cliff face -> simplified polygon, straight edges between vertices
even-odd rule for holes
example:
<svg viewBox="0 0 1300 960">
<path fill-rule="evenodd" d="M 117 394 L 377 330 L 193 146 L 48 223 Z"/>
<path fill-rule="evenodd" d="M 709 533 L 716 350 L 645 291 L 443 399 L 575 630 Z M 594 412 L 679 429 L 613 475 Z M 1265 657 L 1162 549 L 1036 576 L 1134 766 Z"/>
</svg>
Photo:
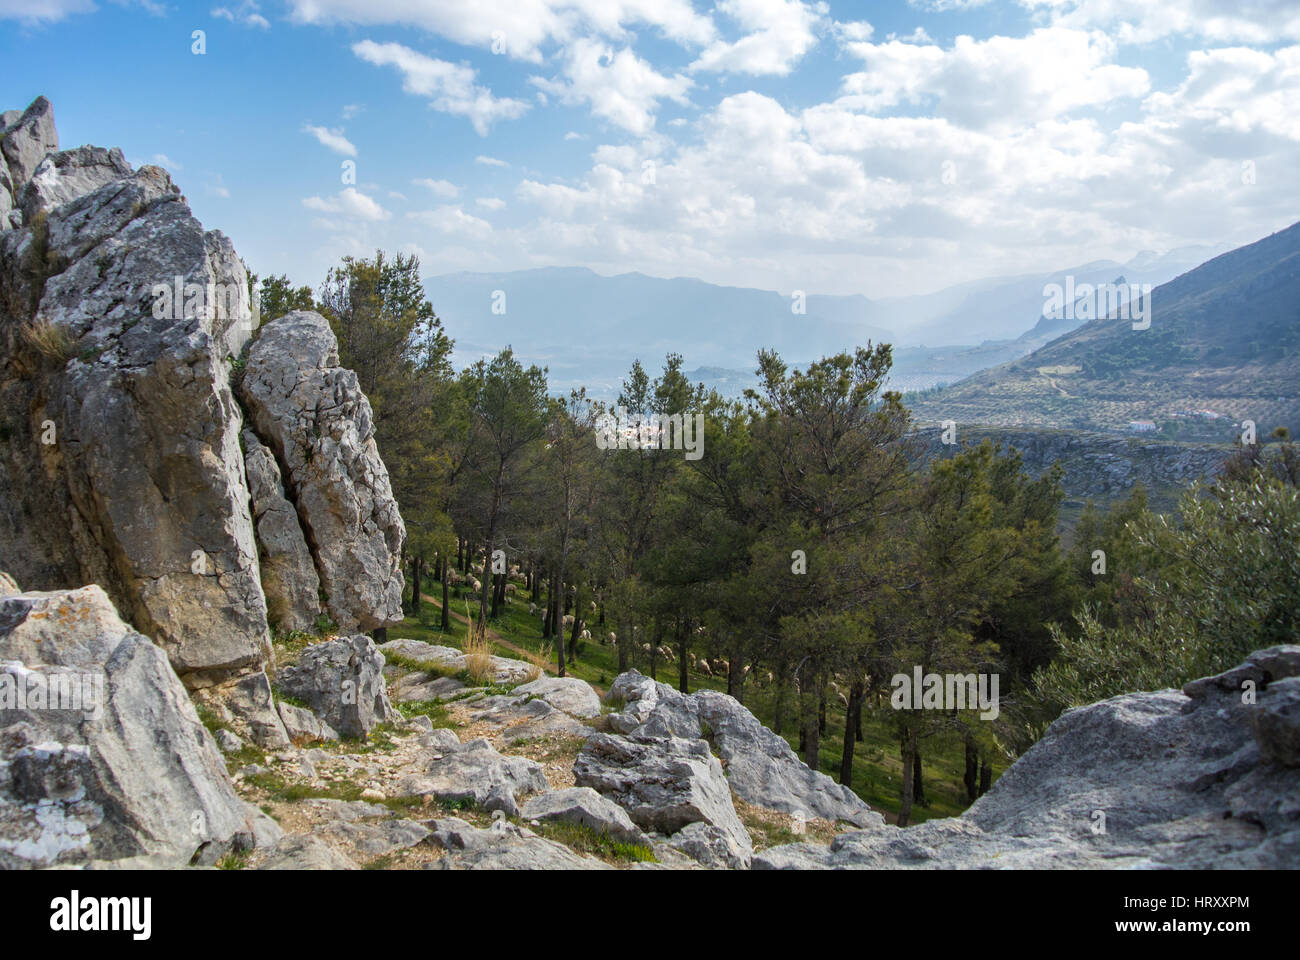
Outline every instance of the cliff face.
<svg viewBox="0 0 1300 960">
<path fill-rule="evenodd" d="M 218 231 L 205 231 L 166 172 L 150 165 L 133 171 L 119 151 L 87 146 L 59 153 L 52 109 L 42 97 L 20 115 L 9 111 L 3 132 L 5 229 L 0 238 L 0 564 L 30 589 L 57 589 L 98 582 L 136 628 L 163 646 L 181 679 L 194 688 L 260 668 L 269 658 L 268 606 L 240 436 L 247 423 L 231 386 L 232 364 L 256 333 L 246 273 L 230 241 Z M 344 603 L 330 595 L 326 607 L 348 610 L 350 626 L 377 627 L 401 616 L 389 598 L 405 533 L 376 451 L 364 470 L 342 480 L 358 498 L 377 500 L 386 519 L 382 535 L 367 541 L 366 573 L 382 577 L 382 587 Z M 368 406 L 361 395 L 336 418 L 354 418 L 352 434 L 374 450 Z M 250 427 L 256 436 L 290 434 L 304 423 L 277 424 L 273 415 Z M 338 401 L 323 382 L 316 398 L 299 397 L 305 405 L 334 410 Z M 271 578 L 272 608 L 282 609 L 283 576 Z M 291 336 L 278 338 L 278 348 L 293 353 L 302 345 Z M 289 606 L 311 617 L 311 604 L 295 595 Z M 316 558 L 317 571 L 331 572 L 331 558 Z M 301 619 L 287 618 L 286 626 L 305 627 Z"/>
</svg>

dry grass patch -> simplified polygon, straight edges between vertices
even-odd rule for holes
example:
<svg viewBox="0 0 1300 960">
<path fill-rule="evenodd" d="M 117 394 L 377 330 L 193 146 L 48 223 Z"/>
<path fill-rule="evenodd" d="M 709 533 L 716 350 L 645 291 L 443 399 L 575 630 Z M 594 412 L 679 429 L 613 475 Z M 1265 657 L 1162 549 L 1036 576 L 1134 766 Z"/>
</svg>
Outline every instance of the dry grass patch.
<svg viewBox="0 0 1300 960">
<path fill-rule="evenodd" d="M 845 828 L 826 820 L 814 818 L 804 822 L 802 835 L 795 832 L 796 821 L 791 815 L 750 804 L 733 795 L 733 802 L 738 815 L 750 834 L 755 851 L 785 844 L 803 842 L 827 844 Z"/>
</svg>

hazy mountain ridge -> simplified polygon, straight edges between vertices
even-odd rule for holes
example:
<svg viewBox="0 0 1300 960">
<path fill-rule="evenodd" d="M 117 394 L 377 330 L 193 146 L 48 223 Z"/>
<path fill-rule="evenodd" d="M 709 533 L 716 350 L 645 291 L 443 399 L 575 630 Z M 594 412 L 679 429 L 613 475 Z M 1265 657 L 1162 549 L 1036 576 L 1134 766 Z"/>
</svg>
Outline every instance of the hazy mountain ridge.
<svg viewBox="0 0 1300 960">
<path fill-rule="evenodd" d="M 1300 230 L 1300 224 L 1220 256 L 1153 290 L 1150 329 L 1134 330 L 1130 319 L 1106 318 L 1090 320 L 1019 359 L 979 372 L 952 386 L 912 398 L 913 410 L 922 423 L 950 419 L 965 423 L 1123 431 L 1134 421 L 1150 421 L 1170 431 L 1227 440 L 1243 419 L 1255 420 L 1261 434 L 1280 424 L 1295 429 L 1300 421 Z"/>
</svg>

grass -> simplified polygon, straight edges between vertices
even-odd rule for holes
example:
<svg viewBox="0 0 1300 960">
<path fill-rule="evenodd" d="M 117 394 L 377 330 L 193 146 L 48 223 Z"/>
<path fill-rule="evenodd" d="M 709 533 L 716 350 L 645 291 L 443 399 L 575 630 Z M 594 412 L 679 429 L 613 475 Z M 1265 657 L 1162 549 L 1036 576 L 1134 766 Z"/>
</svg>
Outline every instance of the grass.
<svg viewBox="0 0 1300 960">
<path fill-rule="evenodd" d="M 579 853 L 589 854 L 609 863 L 644 862 L 658 862 L 651 848 L 645 845 L 616 841 L 606 833 L 581 824 L 553 821 L 548 821 L 529 828 L 543 837 L 560 843 Z"/>
<path fill-rule="evenodd" d="M 24 342 L 45 360 L 56 365 L 62 365 L 72 357 L 72 342 L 67 333 L 63 328 L 47 320 L 38 319 L 24 324 L 21 330 L 21 335 Z"/>
<path fill-rule="evenodd" d="M 493 645 L 488 639 L 470 634 L 463 643 L 462 648 L 466 661 L 466 671 L 473 682 L 479 687 L 490 683 L 495 679 L 495 668 L 493 664 Z"/>
</svg>

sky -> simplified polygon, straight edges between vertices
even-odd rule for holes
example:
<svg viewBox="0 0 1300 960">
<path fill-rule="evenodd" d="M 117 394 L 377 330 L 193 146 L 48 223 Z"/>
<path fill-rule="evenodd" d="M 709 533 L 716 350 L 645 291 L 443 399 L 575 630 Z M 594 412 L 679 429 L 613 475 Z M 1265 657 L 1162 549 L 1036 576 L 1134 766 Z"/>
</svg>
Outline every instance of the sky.
<svg viewBox="0 0 1300 960">
<path fill-rule="evenodd" d="M 206 3 L 129 0 L 0 0 L 0 109 L 20 108 L 42 93 L 53 102 L 62 145 L 120 146 L 130 161 L 166 166 L 205 226 L 226 232 L 250 268 L 317 286 L 341 256 L 400 250 L 419 255 L 425 275 L 582 265 L 603 274 L 638 272 L 789 292 L 908 296 L 983 277 L 1021 274 L 1191 245 L 1251 242 L 1300 218 L 1300 0 L 909 0 L 863 3 L 774 0 L 306 0 Z"/>
</svg>

